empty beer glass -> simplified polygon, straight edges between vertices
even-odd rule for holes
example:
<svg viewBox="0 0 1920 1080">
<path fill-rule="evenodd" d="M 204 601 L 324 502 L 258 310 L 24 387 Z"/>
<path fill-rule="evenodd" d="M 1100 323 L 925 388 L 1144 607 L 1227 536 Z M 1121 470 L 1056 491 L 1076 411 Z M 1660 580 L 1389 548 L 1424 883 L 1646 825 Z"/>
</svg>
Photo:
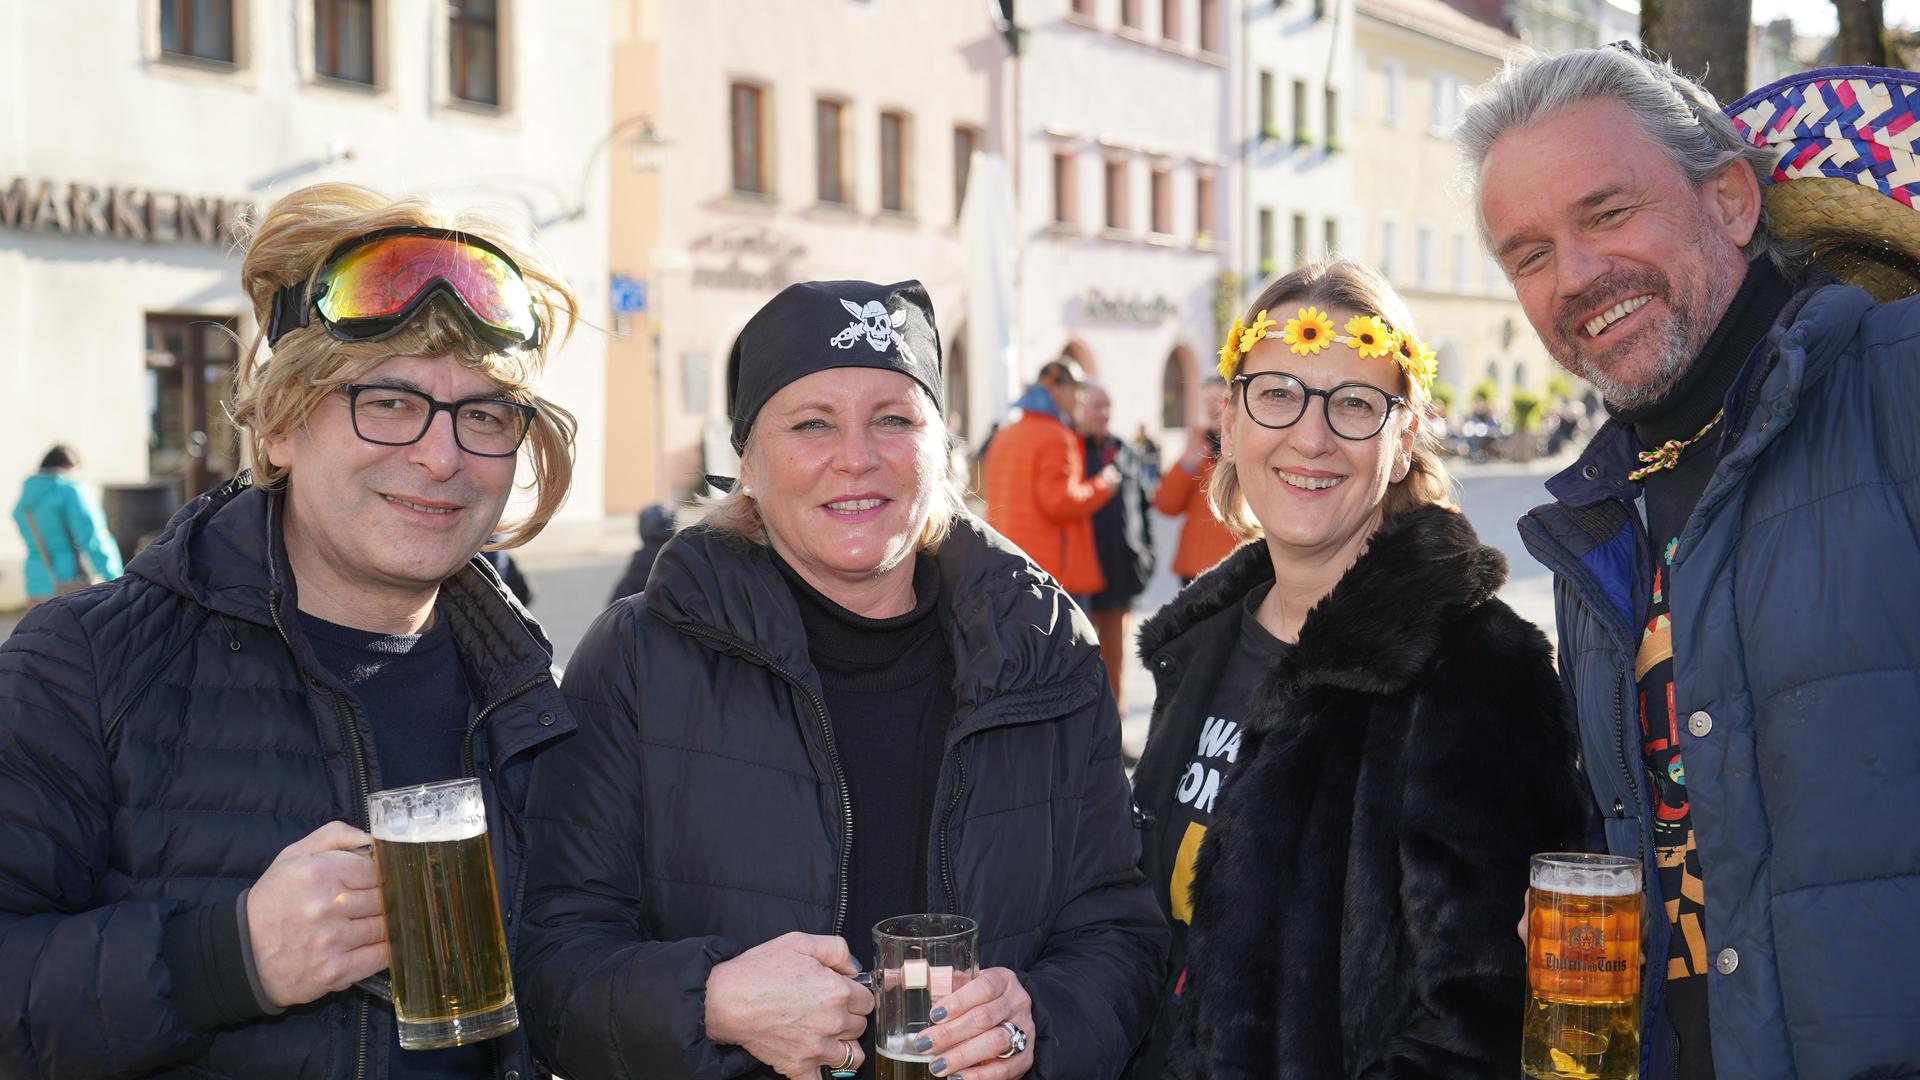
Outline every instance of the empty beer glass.
<svg viewBox="0 0 1920 1080">
<path fill-rule="evenodd" d="M 916 1054 L 912 1046 L 923 1030 L 934 1025 L 929 1013 L 940 1001 L 977 976 L 977 924 L 971 919 L 957 915 L 917 914 L 884 919 L 874 927 L 875 953 L 874 967 L 876 1074 L 878 1080 L 934 1080 L 930 1068 L 935 1056 Z"/>
<path fill-rule="evenodd" d="M 1582 853 L 1551 853 L 1532 856 L 1528 900 L 1529 1001 L 1523 1027 L 1522 1068 L 1528 1076 L 1544 1080 L 1635 1080 L 1638 1074 L 1642 911 L 1642 868 L 1638 859 Z"/>
<path fill-rule="evenodd" d="M 484 803 L 478 779 L 463 779 L 373 793 L 369 798 L 369 812 L 391 958 L 390 969 L 400 1045 L 407 1049 L 434 1049 L 486 1040 L 516 1029 L 518 1020 L 488 838 Z"/>
</svg>

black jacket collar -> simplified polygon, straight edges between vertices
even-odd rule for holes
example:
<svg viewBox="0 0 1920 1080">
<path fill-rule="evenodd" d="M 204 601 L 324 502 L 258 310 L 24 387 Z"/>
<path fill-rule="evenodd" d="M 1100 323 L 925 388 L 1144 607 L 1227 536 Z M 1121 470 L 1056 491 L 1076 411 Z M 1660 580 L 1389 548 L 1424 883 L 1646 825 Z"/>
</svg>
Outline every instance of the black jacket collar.
<svg viewBox="0 0 1920 1080">
<path fill-rule="evenodd" d="M 1321 685 L 1384 694 L 1401 690 L 1423 669 L 1439 645 L 1442 633 L 1459 617 L 1492 597 L 1506 580 L 1507 563 L 1501 552 L 1481 544 L 1465 516 L 1446 508 L 1428 506 L 1383 524 L 1335 588 L 1309 611 L 1297 642 L 1280 664 L 1280 676 L 1294 688 Z M 1141 627 L 1141 656 L 1149 658 L 1214 615 L 1241 602 L 1250 590 L 1274 579 L 1270 553 L 1264 542 L 1245 545 L 1195 582 Z"/>
</svg>

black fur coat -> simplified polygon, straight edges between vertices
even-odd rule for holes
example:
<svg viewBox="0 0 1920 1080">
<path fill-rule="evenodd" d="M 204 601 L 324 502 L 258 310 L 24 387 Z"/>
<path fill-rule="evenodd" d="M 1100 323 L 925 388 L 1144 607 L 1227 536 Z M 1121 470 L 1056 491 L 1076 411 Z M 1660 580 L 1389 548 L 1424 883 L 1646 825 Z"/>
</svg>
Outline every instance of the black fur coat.
<svg viewBox="0 0 1920 1080">
<path fill-rule="evenodd" d="M 1308 613 L 1297 642 L 1261 681 L 1249 706 L 1239 760 L 1223 786 L 1197 865 L 1185 995 L 1176 1007 L 1168 1075 L 1216 1080 L 1516 1077 L 1525 989 L 1524 954 L 1514 928 L 1522 908 L 1530 853 L 1581 846 L 1589 805 L 1575 765 L 1576 746 L 1545 636 L 1494 596 L 1507 575 L 1504 556 L 1480 543 L 1462 514 L 1430 507 L 1386 523 L 1329 596 Z M 1141 629 L 1147 663 L 1180 654 L 1180 639 L 1274 577 L 1265 544 L 1249 544 L 1198 580 Z M 1160 715 L 1163 703 L 1183 697 L 1162 679 L 1153 736 L 1178 738 L 1183 718 Z"/>
</svg>

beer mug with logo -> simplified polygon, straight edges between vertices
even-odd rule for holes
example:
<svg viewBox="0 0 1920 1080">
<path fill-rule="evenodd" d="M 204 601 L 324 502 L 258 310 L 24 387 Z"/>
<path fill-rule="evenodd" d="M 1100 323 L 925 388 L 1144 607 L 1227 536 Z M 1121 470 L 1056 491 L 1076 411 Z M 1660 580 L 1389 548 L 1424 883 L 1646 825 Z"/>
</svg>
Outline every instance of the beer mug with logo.
<svg viewBox="0 0 1920 1080">
<path fill-rule="evenodd" d="M 1523 1027 L 1522 1066 L 1526 1075 L 1543 1080 L 1634 1080 L 1638 1076 L 1640 989 L 1642 942 L 1642 866 L 1635 858 L 1582 853 L 1551 853 L 1532 856 L 1528 900 L 1529 1001 Z"/>
<path fill-rule="evenodd" d="M 963 915 L 917 914 L 884 919 L 873 928 L 876 953 L 874 967 L 876 1080 L 936 1080 L 930 1070 L 935 1056 L 915 1053 L 913 1048 L 922 1031 L 934 1025 L 929 1013 L 942 1000 L 977 976 L 977 924 Z"/>
<path fill-rule="evenodd" d="M 483 1041 L 515 1030 L 518 1020 L 479 780 L 468 778 L 374 793 L 369 798 L 370 823 L 391 956 L 390 970 L 400 1046 L 406 1049 L 433 1049 Z"/>
</svg>

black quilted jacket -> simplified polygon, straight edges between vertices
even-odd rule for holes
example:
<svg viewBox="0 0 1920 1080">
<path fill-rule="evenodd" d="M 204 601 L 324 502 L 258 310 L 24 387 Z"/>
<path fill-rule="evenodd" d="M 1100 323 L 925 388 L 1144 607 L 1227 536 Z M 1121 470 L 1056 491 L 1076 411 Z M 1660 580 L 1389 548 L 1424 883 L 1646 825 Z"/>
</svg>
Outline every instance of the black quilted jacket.
<svg viewBox="0 0 1920 1080">
<path fill-rule="evenodd" d="M 281 849 L 332 819 L 364 825 L 364 795 L 381 784 L 366 718 L 350 693 L 317 662 L 299 631 L 291 576 L 277 532 L 278 496 L 252 487 L 243 478 L 188 503 L 119 580 L 53 601 L 31 612 L 0 651 L 0 1077 L 351 1078 L 386 1075 L 393 1011 L 360 989 L 337 993 L 281 1014 L 204 1033 L 187 1029 L 172 1003 L 173 975 L 162 960 L 162 926 L 183 905 L 228 903 L 261 874 Z M 550 673 L 550 647 L 478 558 L 442 587 L 441 604 L 475 688 L 471 767 L 484 781 L 503 895 L 514 896 L 523 846 L 517 820 L 535 750 L 573 727 Z M 534 1077 L 523 1037 L 496 1041 L 500 1080 Z"/>
<path fill-rule="evenodd" d="M 859 821 L 849 822 L 822 697 L 793 596 L 766 549 L 696 526 L 667 545 L 644 593 L 616 604 L 590 629 L 567 672 L 566 693 L 580 730 L 538 763 L 529 808 L 530 860 L 525 935 L 517 973 L 535 1045 L 570 1080 L 772 1077 L 739 1047 L 715 1044 L 703 1034 L 704 988 L 712 965 L 790 930 L 833 935 L 842 919 L 843 852 L 860 842 Z M 1089 628 L 1057 586 L 1001 538 L 969 519 L 940 548 L 942 619 L 954 663 L 954 701 L 928 842 L 929 904 L 975 917 L 981 925 L 981 966 L 1013 968 L 1035 1001 L 1037 1080 L 1100 1080 L 1116 1076 L 1143 1029 L 1166 948 L 1165 924 L 1137 867 L 1115 706 Z"/>
</svg>

